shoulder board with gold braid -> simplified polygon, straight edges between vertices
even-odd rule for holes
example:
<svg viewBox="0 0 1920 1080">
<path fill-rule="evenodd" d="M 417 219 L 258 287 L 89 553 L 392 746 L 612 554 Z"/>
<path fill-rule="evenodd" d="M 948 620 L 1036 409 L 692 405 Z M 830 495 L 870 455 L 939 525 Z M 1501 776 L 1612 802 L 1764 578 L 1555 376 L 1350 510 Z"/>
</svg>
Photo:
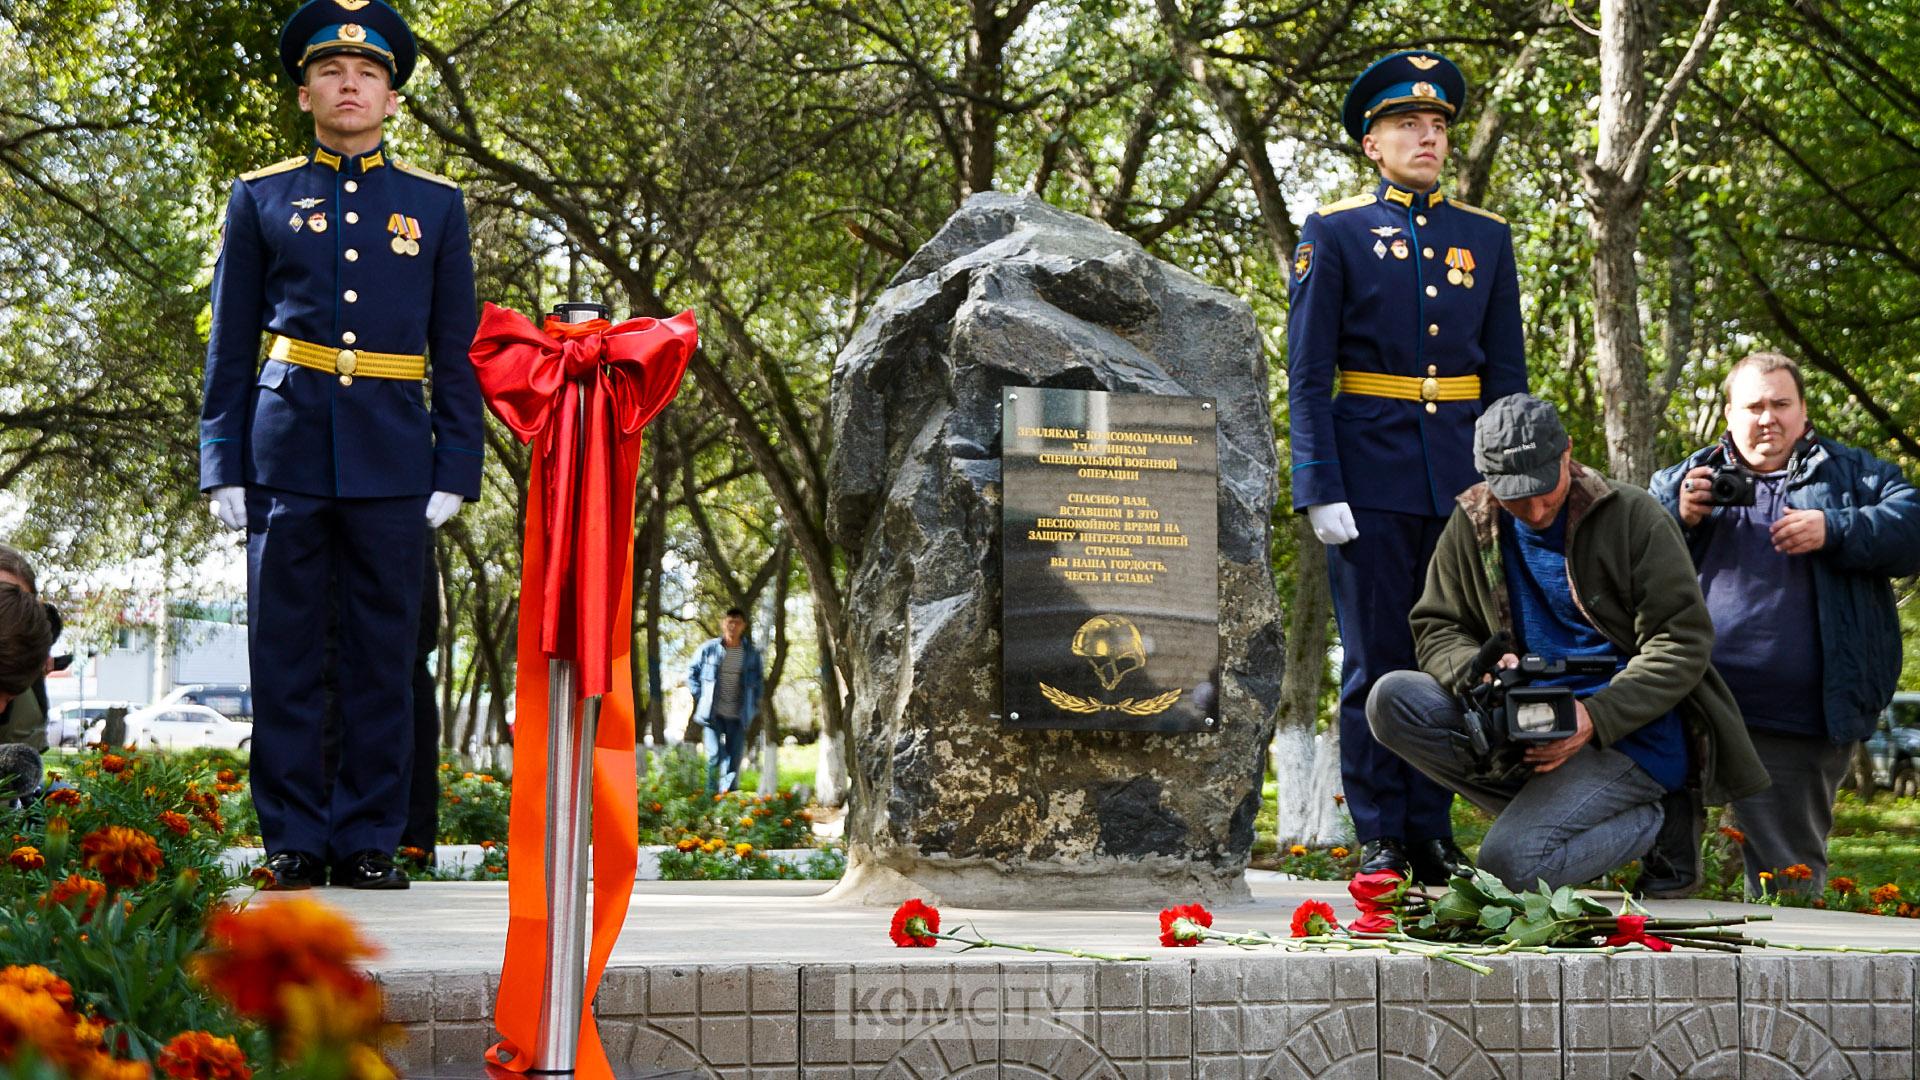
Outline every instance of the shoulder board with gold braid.
<svg viewBox="0 0 1920 1080">
<path fill-rule="evenodd" d="M 1333 214 L 1374 204 L 1377 200 L 1375 195 L 1371 193 L 1361 193 L 1318 208 L 1316 212 L 1319 216 L 1329 216 Z"/>
<path fill-rule="evenodd" d="M 399 159 L 393 159 L 393 164 L 395 168 L 405 173 L 439 184 L 458 190 L 457 182 L 449 178 L 424 169 Z"/>
<path fill-rule="evenodd" d="M 1447 204 L 1464 211 L 1491 219 L 1504 225 L 1508 224 L 1507 219 L 1497 213 L 1450 198 L 1447 198 Z"/>
<path fill-rule="evenodd" d="M 273 164 L 243 174 L 238 178 L 243 181 L 250 181 L 288 171 L 301 167 L 308 163 L 308 158 L 303 155 L 283 160 Z"/>
</svg>

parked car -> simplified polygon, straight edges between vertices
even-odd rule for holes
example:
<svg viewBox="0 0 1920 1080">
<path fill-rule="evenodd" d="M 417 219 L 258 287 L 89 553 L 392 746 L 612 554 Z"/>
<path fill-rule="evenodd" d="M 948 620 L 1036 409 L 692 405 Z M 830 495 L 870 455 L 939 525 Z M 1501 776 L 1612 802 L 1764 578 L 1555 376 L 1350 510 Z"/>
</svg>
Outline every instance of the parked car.
<svg viewBox="0 0 1920 1080">
<path fill-rule="evenodd" d="M 209 707 L 187 703 L 162 703 L 131 712 L 126 717 L 126 743 L 138 746 L 172 750 L 199 748 L 250 749 L 252 732 L 251 724 L 233 721 Z M 98 721 L 88 729 L 87 741 L 98 741 L 103 723 Z"/>
<path fill-rule="evenodd" d="M 131 702 L 90 699 L 85 701 L 69 701 L 53 707 L 47 718 L 47 738 L 49 746 L 62 747 L 78 747 L 86 736 L 86 729 L 96 721 L 103 719 L 108 711 L 117 708 L 131 712 L 135 707 Z"/>
<path fill-rule="evenodd" d="M 1865 742 L 1873 764 L 1876 784 L 1889 789 L 1898 797 L 1913 797 L 1920 794 L 1920 692 L 1902 692 L 1896 694 L 1882 714 L 1875 734 Z"/>
<path fill-rule="evenodd" d="M 252 698 L 249 684 L 182 684 L 157 701 L 157 705 L 193 704 L 211 708 L 230 719 L 250 723 L 253 717 Z"/>
</svg>

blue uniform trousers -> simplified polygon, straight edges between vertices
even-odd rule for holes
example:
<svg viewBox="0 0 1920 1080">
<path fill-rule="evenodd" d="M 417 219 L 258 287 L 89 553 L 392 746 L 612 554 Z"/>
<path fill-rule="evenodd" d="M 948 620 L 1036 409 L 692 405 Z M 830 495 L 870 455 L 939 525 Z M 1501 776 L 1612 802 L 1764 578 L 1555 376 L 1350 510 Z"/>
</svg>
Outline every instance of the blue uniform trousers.
<svg viewBox="0 0 1920 1080">
<path fill-rule="evenodd" d="M 1360 841 L 1390 837 L 1410 842 L 1452 836 L 1449 811 L 1453 794 L 1374 739 L 1364 709 L 1373 686 L 1385 673 L 1417 667 L 1408 617 L 1424 586 L 1425 571 L 1447 519 L 1353 507 L 1358 538 L 1327 550 L 1333 603 L 1344 654 L 1339 712 L 1341 765 L 1345 797 Z"/>
<path fill-rule="evenodd" d="M 392 854 L 406 822 L 414 739 L 411 683 L 428 533 L 423 520 L 426 497 L 330 498 L 250 485 L 248 492 L 249 645 L 255 709 L 250 781 L 267 851 L 298 851 L 336 862 L 367 849 Z M 328 710 L 323 685 L 327 625 L 336 605 L 339 618 L 338 663 L 339 760 L 330 784 L 323 764 Z"/>
</svg>

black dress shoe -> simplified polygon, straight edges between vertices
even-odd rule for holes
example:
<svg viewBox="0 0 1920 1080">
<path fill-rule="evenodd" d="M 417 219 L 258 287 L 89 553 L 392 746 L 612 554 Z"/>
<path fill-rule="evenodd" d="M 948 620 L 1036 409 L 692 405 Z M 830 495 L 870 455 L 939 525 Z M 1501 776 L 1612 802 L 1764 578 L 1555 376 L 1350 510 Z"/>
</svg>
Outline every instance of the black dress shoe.
<svg viewBox="0 0 1920 1080">
<path fill-rule="evenodd" d="M 282 851 L 270 855 L 263 866 L 272 874 L 272 880 L 261 887 L 267 891 L 299 891 L 326 884 L 326 866 L 318 857 L 303 852 L 291 851 Z"/>
<path fill-rule="evenodd" d="M 1413 880 L 1420 885 L 1446 886 L 1455 876 L 1472 874 L 1473 863 L 1451 838 L 1436 838 L 1415 843 L 1410 854 Z"/>
<path fill-rule="evenodd" d="M 358 852 L 333 868 L 333 885 L 372 890 L 393 890 L 410 888 L 410 881 L 405 872 L 396 866 L 391 856 L 376 850 Z"/>
<path fill-rule="evenodd" d="M 1363 875 L 1383 871 L 1394 871 L 1405 877 L 1409 870 L 1408 858 L 1400 840 L 1392 836 L 1366 841 L 1362 847 L 1362 858 L 1358 873 Z"/>
<path fill-rule="evenodd" d="M 1705 829 L 1705 807 L 1700 792 L 1692 787 L 1669 792 L 1662 798 L 1664 819 L 1652 846 L 1641 858 L 1642 871 L 1633 890 L 1637 896 L 1656 899 L 1683 899 L 1693 896 L 1701 887 L 1700 842 Z"/>
</svg>

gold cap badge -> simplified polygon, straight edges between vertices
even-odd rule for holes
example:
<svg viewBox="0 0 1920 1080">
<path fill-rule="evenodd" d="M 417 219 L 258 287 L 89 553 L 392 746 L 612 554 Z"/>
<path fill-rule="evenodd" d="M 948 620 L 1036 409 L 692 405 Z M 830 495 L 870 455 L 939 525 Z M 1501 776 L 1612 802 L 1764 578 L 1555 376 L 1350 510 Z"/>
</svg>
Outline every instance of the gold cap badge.
<svg viewBox="0 0 1920 1080">
<path fill-rule="evenodd" d="M 1415 55 L 1407 57 L 1408 62 L 1417 69 L 1423 71 L 1429 70 L 1441 63 L 1438 58 L 1424 55 Z M 349 0 L 337 0 L 344 4 Z M 367 0 L 359 0 L 361 4 Z"/>
<path fill-rule="evenodd" d="M 1416 82 L 1411 88 L 1411 94 L 1416 97 L 1427 98 L 1435 98 L 1439 96 L 1434 85 L 1428 82 Z"/>
<path fill-rule="evenodd" d="M 366 7 L 371 0 L 334 0 L 338 5 L 349 12 L 356 12 Z"/>
<path fill-rule="evenodd" d="M 362 42 L 366 37 L 366 31 L 361 25 L 353 23 L 347 23 L 340 26 L 339 36 L 343 41 Z"/>
</svg>

